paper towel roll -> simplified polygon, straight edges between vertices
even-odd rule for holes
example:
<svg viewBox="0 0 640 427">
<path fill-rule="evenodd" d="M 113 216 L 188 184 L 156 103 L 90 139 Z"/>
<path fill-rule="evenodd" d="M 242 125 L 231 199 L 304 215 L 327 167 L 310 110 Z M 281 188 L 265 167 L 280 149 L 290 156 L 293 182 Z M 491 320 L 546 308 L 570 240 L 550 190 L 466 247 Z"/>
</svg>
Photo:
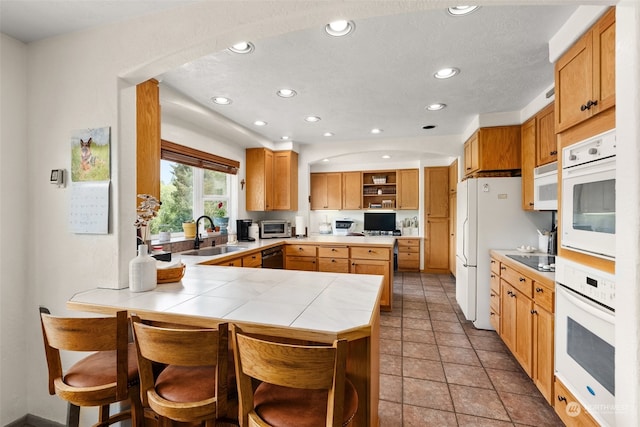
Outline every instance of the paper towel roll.
<svg viewBox="0 0 640 427">
<path fill-rule="evenodd" d="M 295 223 L 296 235 L 300 236 L 305 235 L 305 221 L 303 216 L 296 216 L 295 219 Z"/>
</svg>

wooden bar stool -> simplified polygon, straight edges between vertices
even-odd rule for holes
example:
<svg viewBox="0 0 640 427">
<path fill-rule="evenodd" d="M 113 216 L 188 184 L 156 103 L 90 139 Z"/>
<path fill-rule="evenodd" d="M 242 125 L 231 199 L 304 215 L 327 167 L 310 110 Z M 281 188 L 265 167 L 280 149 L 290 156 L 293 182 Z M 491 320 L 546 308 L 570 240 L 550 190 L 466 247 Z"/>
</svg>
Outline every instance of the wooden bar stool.
<svg viewBox="0 0 640 427">
<path fill-rule="evenodd" d="M 69 403 L 67 419 L 67 426 L 78 426 L 80 407 L 99 406 L 99 420 L 94 426 L 107 426 L 120 421 L 131 418 L 133 426 L 139 427 L 143 425 L 142 409 L 139 396 L 137 358 L 134 343 L 128 344 L 129 329 L 126 311 L 119 311 L 115 317 L 83 318 L 69 318 L 52 316 L 47 308 L 39 307 L 49 378 L 49 394 L 57 395 Z M 64 373 L 60 354 L 60 350 L 78 352 L 92 351 L 93 353 L 77 362 Z M 110 404 L 128 400 L 132 408 L 109 416 Z"/>
<path fill-rule="evenodd" d="M 151 410 L 159 416 L 160 425 L 170 425 L 175 422 L 199 423 L 204 422 L 207 427 L 216 425 L 217 420 L 225 417 L 227 412 L 228 346 L 228 327 L 226 323 L 219 324 L 217 329 L 202 329 L 154 326 L 143 323 L 138 316 L 131 316 L 138 357 L 142 406 Z M 166 365 L 159 374 L 154 374 L 154 368 L 156 364 Z"/>
<path fill-rule="evenodd" d="M 349 426 L 356 412 L 358 405 L 358 397 L 354 386 L 346 377 L 347 340 L 337 340 L 330 346 L 323 345 L 311 346 L 284 344 L 259 338 L 256 335 L 261 333 L 259 329 L 251 329 L 247 326 L 232 325 L 232 341 L 234 346 L 239 402 L 239 416 L 240 426 L 315 427 L 323 425 L 329 427 Z M 252 383 L 253 379 L 261 381 L 254 390 Z"/>
</svg>

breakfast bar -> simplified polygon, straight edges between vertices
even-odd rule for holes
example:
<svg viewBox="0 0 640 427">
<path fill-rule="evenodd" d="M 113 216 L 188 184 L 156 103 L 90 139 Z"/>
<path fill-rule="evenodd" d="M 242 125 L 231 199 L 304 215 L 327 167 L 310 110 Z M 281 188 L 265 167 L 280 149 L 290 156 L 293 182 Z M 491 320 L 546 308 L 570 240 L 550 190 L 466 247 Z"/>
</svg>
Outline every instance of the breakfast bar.
<svg viewBox="0 0 640 427">
<path fill-rule="evenodd" d="M 67 302 L 68 309 L 104 314 L 112 314 L 123 309 L 151 320 L 207 327 L 223 322 L 258 325 L 264 328 L 265 335 L 316 342 L 329 343 L 336 339 L 347 339 L 349 343 L 347 374 L 358 391 L 359 405 L 353 426 L 378 426 L 379 366 L 379 304 L 382 288 L 382 276 L 373 275 L 315 272 L 230 267 L 189 264 L 180 282 L 159 285 L 152 291 L 134 293 L 126 289 L 93 289 L 75 294 Z"/>
</svg>

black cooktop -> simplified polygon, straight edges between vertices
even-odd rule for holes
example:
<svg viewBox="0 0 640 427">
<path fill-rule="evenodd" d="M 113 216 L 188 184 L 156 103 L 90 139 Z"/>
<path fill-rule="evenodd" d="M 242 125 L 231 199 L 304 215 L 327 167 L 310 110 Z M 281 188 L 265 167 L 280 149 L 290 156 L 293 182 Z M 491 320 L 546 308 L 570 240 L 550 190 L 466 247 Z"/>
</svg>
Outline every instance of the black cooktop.
<svg viewBox="0 0 640 427">
<path fill-rule="evenodd" d="M 507 257 L 511 258 L 530 267 L 539 271 L 550 272 L 555 272 L 555 256 L 541 255 L 507 255 Z"/>
</svg>

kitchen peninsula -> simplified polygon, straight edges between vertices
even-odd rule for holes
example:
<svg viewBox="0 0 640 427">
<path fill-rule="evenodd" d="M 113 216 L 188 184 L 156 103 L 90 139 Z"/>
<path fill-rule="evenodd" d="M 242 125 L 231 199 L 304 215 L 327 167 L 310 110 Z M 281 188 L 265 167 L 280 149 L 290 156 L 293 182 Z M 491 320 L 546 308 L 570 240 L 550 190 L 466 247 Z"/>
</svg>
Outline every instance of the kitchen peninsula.
<svg viewBox="0 0 640 427">
<path fill-rule="evenodd" d="M 190 325 L 213 326 L 220 322 L 249 323 L 263 325 L 265 334 L 315 342 L 329 343 L 336 339 L 347 339 L 349 343 L 347 371 L 359 394 L 359 405 L 353 426 L 378 426 L 379 366 L 379 309 L 383 277 L 374 275 L 351 274 L 201 265 L 202 257 L 183 257 L 187 266 L 185 275 L 180 282 L 159 285 L 153 291 L 133 293 L 126 289 L 94 289 L 77 293 L 67 303 L 68 309 L 111 315 L 122 308 L 148 319 Z M 265 246 L 254 244 L 254 250 Z"/>
</svg>

